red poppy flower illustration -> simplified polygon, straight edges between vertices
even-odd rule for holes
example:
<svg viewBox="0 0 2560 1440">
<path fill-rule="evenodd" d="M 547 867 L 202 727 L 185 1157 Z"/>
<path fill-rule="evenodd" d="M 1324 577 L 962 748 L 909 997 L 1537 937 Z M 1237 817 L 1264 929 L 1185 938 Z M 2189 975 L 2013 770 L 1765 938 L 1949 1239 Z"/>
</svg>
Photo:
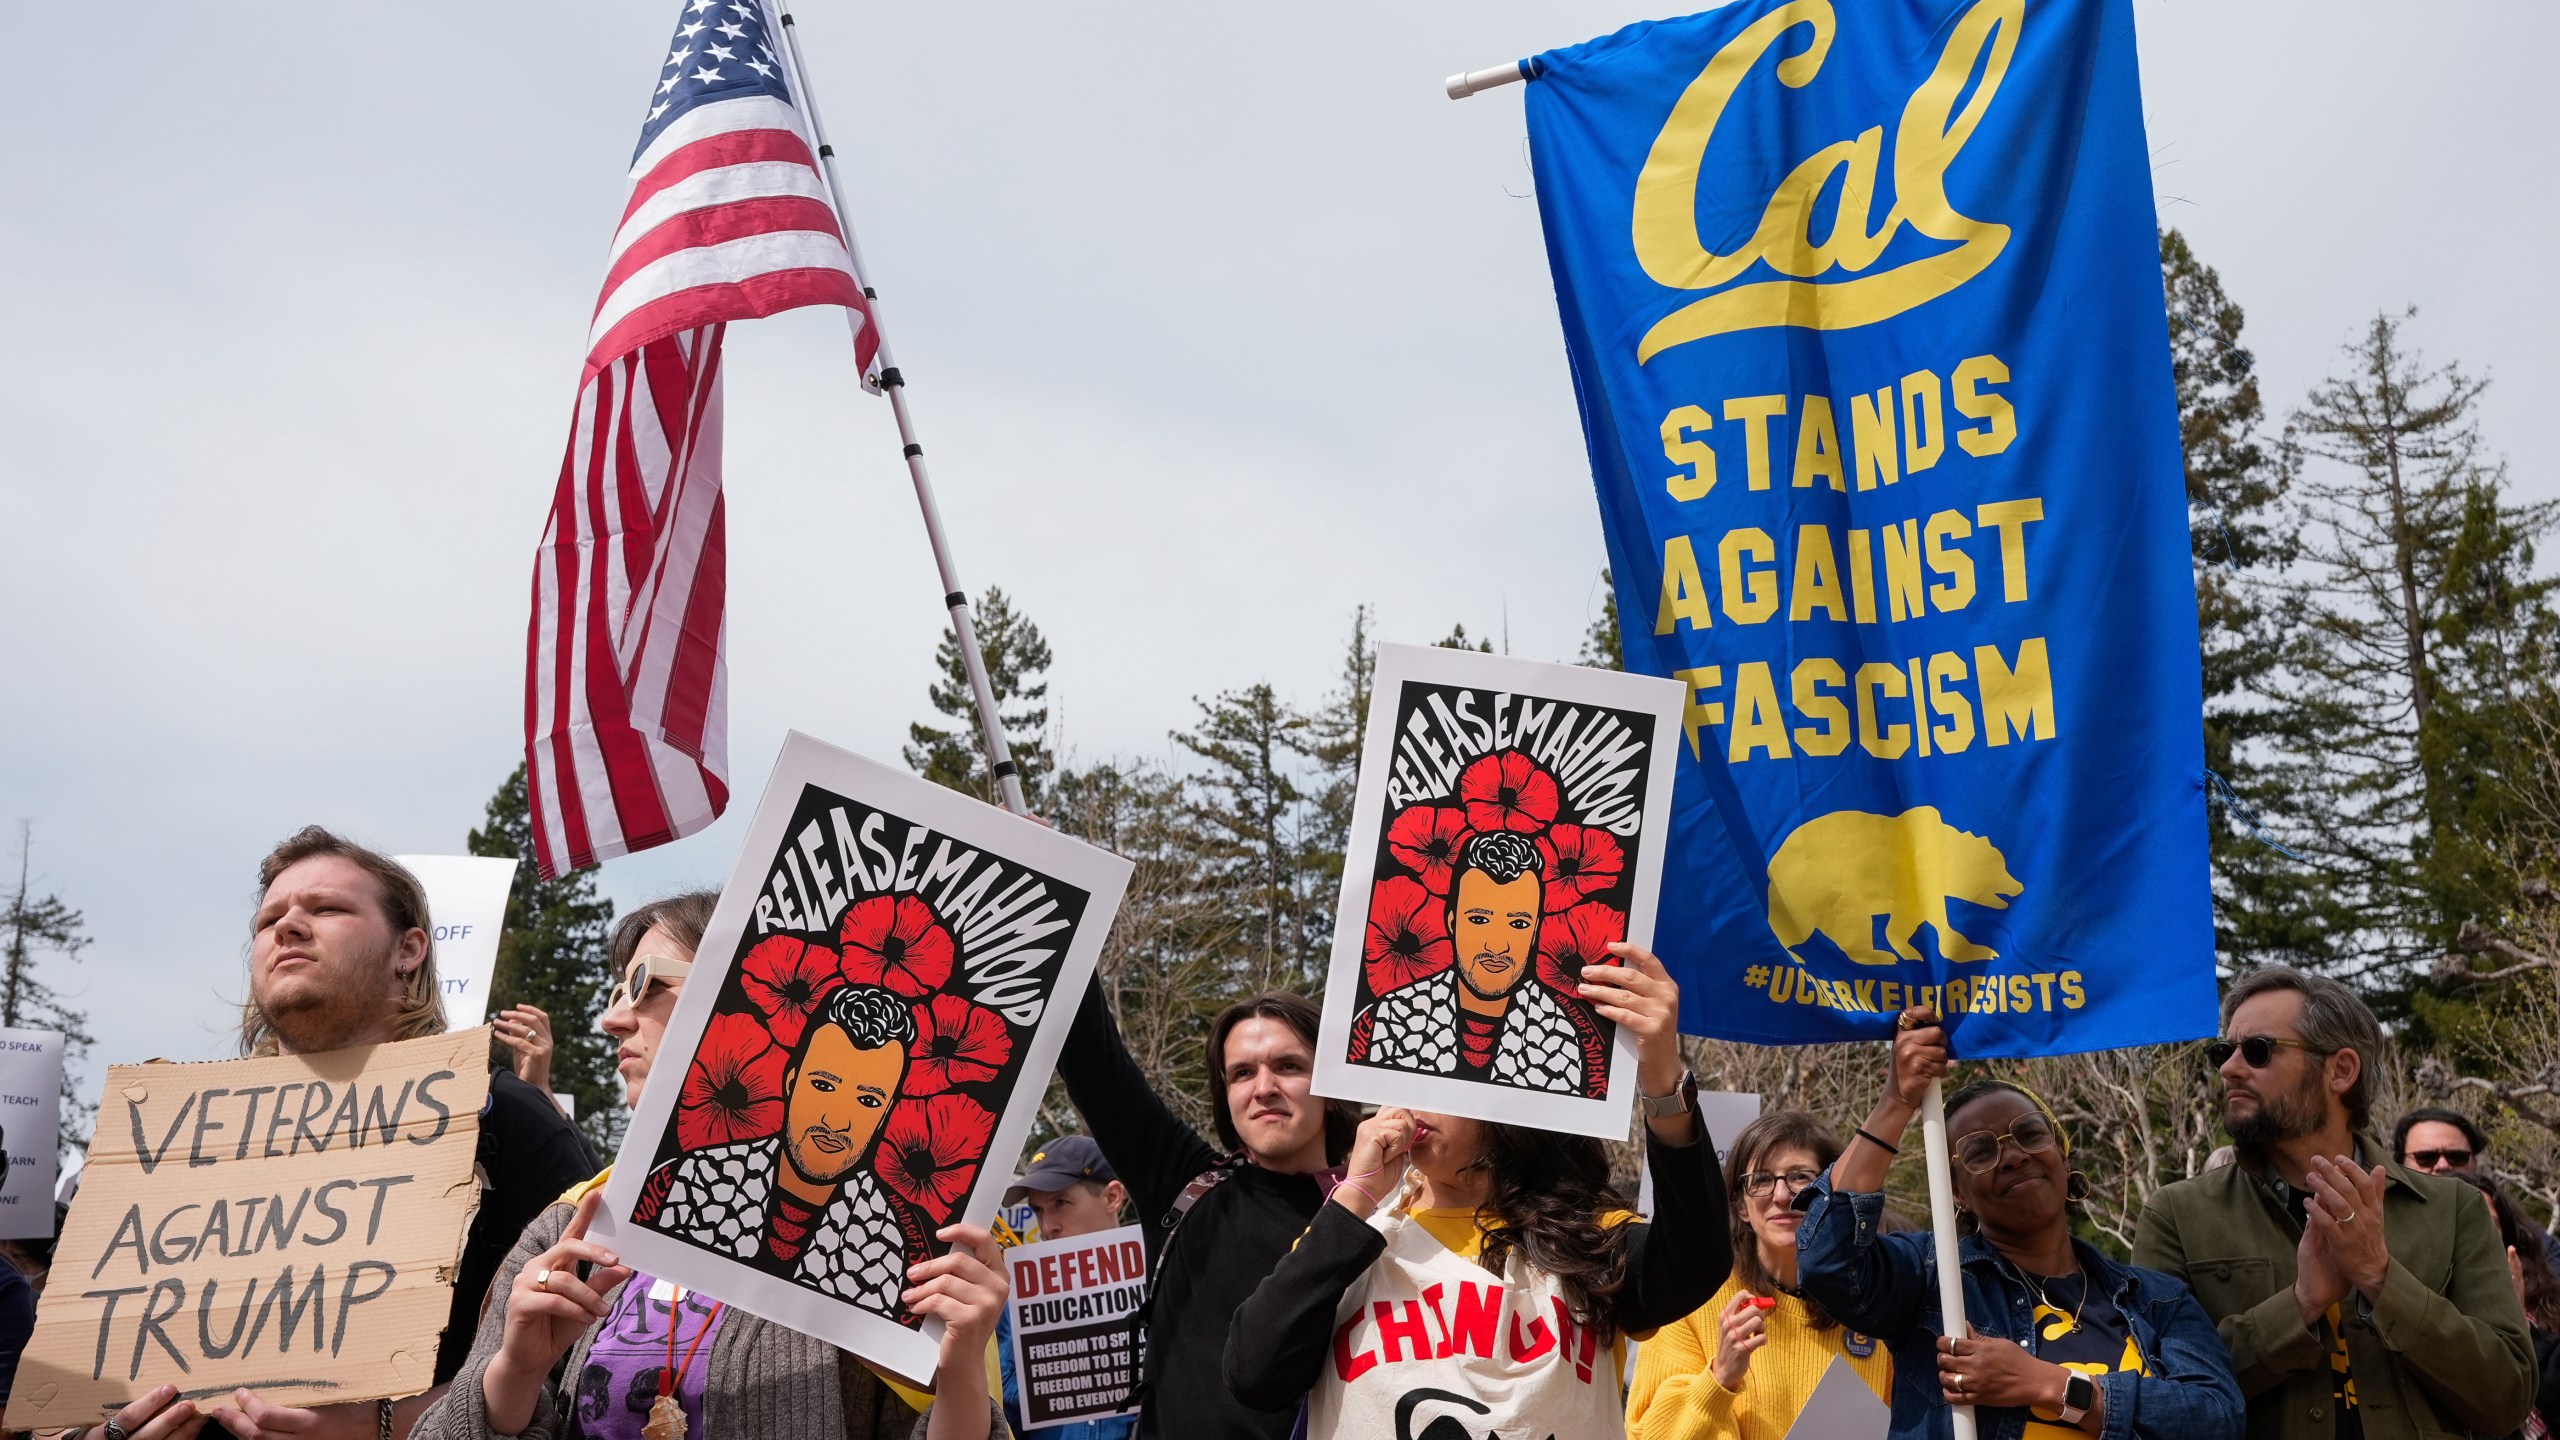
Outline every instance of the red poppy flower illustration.
<svg viewBox="0 0 2560 1440">
<path fill-rule="evenodd" d="M 1625 938 L 1626 918 L 1623 912 L 1599 902 L 1586 902 L 1544 920 L 1540 932 L 1537 966 L 1540 979 L 1551 988 L 1576 999 L 1581 998 L 1580 977 L 1585 965 L 1611 963 L 1606 946 Z"/>
<path fill-rule="evenodd" d="M 1477 759 L 1462 772 L 1458 788 L 1469 826 L 1478 831 L 1506 830 L 1527 834 L 1542 830 L 1556 819 L 1560 796 L 1554 777 L 1518 750 L 1506 750 Z"/>
<path fill-rule="evenodd" d="M 1556 824 L 1536 842 L 1546 865 L 1544 877 L 1544 908 L 1551 913 L 1564 910 L 1587 896 L 1611 889 L 1620 881 L 1624 867 L 1624 853 L 1617 839 L 1604 830 L 1570 824 Z"/>
<path fill-rule="evenodd" d="M 845 983 L 836 951 L 786 935 L 771 937 L 754 946 L 740 962 L 741 986 L 750 1002 L 766 1016 L 773 1041 L 787 1051 L 799 1046 L 809 1016 L 829 992 Z"/>
<path fill-rule="evenodd" d="M 960 1092 L 900 1100 L 884 1123 L 874 1165 L 880 1179 L 939 1226 L 967 1194 L 994 1131 L 995 1115 L 977 1101 Z"/>
<path fill-rule="evenodd" d="M 1382 995 L 1447 969 L 1454 960 L 1454 948 L 1448 934 L 1445 904 L 1417 882 L 1398 875 L 1378 881 L 1373 889 L 1364 943 L 1365 974 L 1371 995 Z"/>
<path fill-rule="evenodd" d="M 768 1136 L 780 1132 L 784 1116 L 784 1077 L 788 1058 L 754 1015 L 727 1012 L 712 1018 L 686 1076 L 679 1098 L 677 1121 L 680 1146 L 691 1150 Z"/>
<path fill-rule="evenodd" d="M 842 964 L 846 978 L 859 983 L 881 985 L 912 1001 L 938 989 L 950 976 L 955 950 L 952 940 L 921 898 L 911 896 L 872 896 L 847 909 L 838 934 L 844 946 Z"/>
<path fill-rule="evenodd" d="M 1011 1056 L 1014 1043 L 1004 1020 L 994 1011 L 955 994 L 938 994 L 913 1008 L 917 1031 L 903 1088 L 911 1095 L 936 1095 L 956 1085 L 994 1079 Z"/>
<path fill-rule="evenodd" d="M 1445 897 L 1449 892 L 1462 850 L 1471 833 L 1463 809 L 1416 803 L 1402 811 L 1392 824 L 1387 843 L 1396 860 L 1414 872 L 1431 894 Z"/>
</svg>

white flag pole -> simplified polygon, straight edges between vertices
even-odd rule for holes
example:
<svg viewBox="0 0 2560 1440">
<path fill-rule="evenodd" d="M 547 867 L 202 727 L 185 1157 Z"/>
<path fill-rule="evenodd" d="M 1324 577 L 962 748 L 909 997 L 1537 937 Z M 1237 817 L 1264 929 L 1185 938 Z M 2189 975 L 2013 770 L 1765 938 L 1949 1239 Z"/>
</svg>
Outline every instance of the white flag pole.
<svg viewBox="0 0 2560 1440">
<path fill-rule="evenodd" d="M 1525 63 L 1514 62 L 1506 65 L 1452 75 L 1444 83 L 1444 88 L 1450 99 L 1462 99 L 1485 90 L 1529 79 Z"/>
<path fill-rule="evenodd" d="M 904 380 L 894 362 L 879 303 L 862 262 L 831 145 L 827 142 L 790 11 L 779 10 L 780 26 L 770 27 L 788 66 L 799 106 L 807 117 L 828 190 L 857 277 L 870 303 L 870 322 L 876 335 L 880 385 L 888 396 L 943 589 L 945 602 L 981 724 L 985 750 L 1005 808 L 1017 814 L 1028 813 L 1017 766 L 1010 753 L 971 617 L 969 602 L 956 570 L 905 396 Z M 848 309 L 848 323 L 858 341 L 861 319 Z"/>
<path fill-rule="evenodd" d="M 1947 1335 L 1959 1338 L 1969 1336 L 1971 1328 L 1965 1314 L 1952 1182 L 1952 1164 L 1945 1116 L 1943 1081 L 1931 1080 L 1923 1101 L 1921 1120 L 1940 1302 Z M 1976 1440 L 1974 1407 L 1968 1404 L 1951 1406 L 1952 1440 Z"/>
</svg>

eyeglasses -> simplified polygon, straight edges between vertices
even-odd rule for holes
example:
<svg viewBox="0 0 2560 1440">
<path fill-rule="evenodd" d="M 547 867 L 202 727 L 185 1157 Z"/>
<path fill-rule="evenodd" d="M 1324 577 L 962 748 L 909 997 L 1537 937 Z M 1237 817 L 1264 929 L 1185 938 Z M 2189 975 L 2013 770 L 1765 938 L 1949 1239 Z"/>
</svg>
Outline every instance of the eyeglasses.
<svg viewBox="0 0 2560 1440">
<path fill-rule="evenodd" d="M 2263 1035 L 2250 1035 L 2235 1040 L 2217 1040 L 2205 1046 L 2205 1054 L 2212 1066 L 2218 1069 L 2228 1061 L 2236 1051 L 2252 1069 L 2265 1069 L 2271 1063 L 2276 1047 L 2299 1049 L 2311 1054 L 2324 1056 L 2334 1053 L 2300 1040 Z"/>
<path fill-rule="evenodd" d="M 2457 1169 L 2467 1167 L 2473 1160 L 2475 1152 L 2467 1148 L 2449 1148 L 2445 1149 L 2423 1149 L 2410 1152 L 2408 1160 L 2416 1169 L 2432 1170 L 2441 1162 Z"/>
<path fill-rule="evenodd" d="M 637 1005 L 650 996 L 657 985 L 680 985 L 692 969 L 692 963 L 662 954 L 640 954 L 630 962 L 608 998 L 607 1009 Z"/>
<path fill-rule="evenodd" d="M 1972 1174 L 1986 1174 L 1998 1167 L 2004 1142 L 2014 1143 L 2022 1154 L 2033 1155 L 2052 1149 L 2058 1138 L 2053 1126 L 2039 1114 L 2030 1114 L 2018 1120 L 2008 1131 L 1998 1134 L 1987 1131 L 1976 1131 L 1958 1139 L 1953 1148 L 1954 1158 Z"/>
<path fill-rule="evenodd" d="M 1751 1198 L 1767 1198 L 1773 1195 L 1778 1185 L 1783 1183 L 1791 1195 L 1807 1190 L 1819 1177 L 1820 1171 L 1800 1168 L 1781 1173 L 1749 1172 L 1742 1177 L 1744 1193 Z"/>
</svg>

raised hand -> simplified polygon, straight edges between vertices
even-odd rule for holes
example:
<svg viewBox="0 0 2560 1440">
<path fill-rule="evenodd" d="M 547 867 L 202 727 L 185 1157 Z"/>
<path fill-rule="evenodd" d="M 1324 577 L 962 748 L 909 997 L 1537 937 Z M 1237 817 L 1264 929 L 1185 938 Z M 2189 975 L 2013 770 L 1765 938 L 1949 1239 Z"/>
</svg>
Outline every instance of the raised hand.
<svg viewBox="0 0 2560 1440">
<path fill-rule="evenodd" d="M 945 1327 L 938 1361 L 946 1372 L 956 1365 L 982 1370 L 981 1356 L 994 1334 L 1010 1289 L 991 1233 L 979 1226 L 954 1224 L 936 1233 L 952 1247 L 943 1254 L 911 1268 L 901 1300 L 915 1314 L 942 1319 Z"/>
<path fill-rule="evenodd" d="M 1922 1106 L 1929 1084 L 1944 1077 L 1949 1071 L 1950 1053 L 1943 1025 L 1937 1013 L 1925 1005 L 1906 1008 L 1898 1018 L 1887 1090 L 1893 1098 L 1914 1111 Z"/>
<path fill-rule="evenodd" d="M 1386 1106 L 1358 1126 L 1343 1180 L 1334 1189 L 1331 1200 L 1365 1219 L 1401 1179 L 1408 1164 L 1416 1122 L 1409 1109 Z"/>
<path fill-rule="evenodd" d="M 1742 1390 L 1753 1354 L 1768 1343 L 1767 1316 L 1774 1302 L 1746 1291 L 1739 1291 L 1717 1316 L 1717 1345 L 1709 1367 L 1717 1384 L 1730 1393 Z"/>
<path fill-rule="evenodd" d="M 490 1020 L 497 1039 L 514 1053 L 514 1067 L 519 1077 L 537 1088 L 548 1090 L 552 1061 L 555 1049 L 550 1018 L 542 1008 L 527 1004 L 519 1004 L 499 1013 Z"/>
<path fill-rule="evenodd" d="M 2383 1224 L 2387 1174 L 2380 1166 L 2368 1170 L 2344 1157 L 2313 1156 L 2308 1163 L 2306 1178 L 2314 1196 L 2306 1208 L 2306 1235 L 2317 1229 L 2341 1284 L 2363 1293 L 2369 1300 L 2378 1298 L 2388 1271 L 2390 1258 Z"/>
<path fill-rule="evenodd" d="M 519 1433 L 531 1422 L 543 1381 L 587 1328 L 610 1314 L 609 1294 L 632 1275 L 614 1253 L 584 1237 L 604 1198 L 599 1186 L 583 1196 L 560 1240 L 520 1268 L 508 1293 L 500 1349 L 481 1377 L 484 1400 L 493 1428 L 502 1433 Z M 593 1267 L 583 1279 L 577 1271 L 581 1263 Z"/>
</svg>

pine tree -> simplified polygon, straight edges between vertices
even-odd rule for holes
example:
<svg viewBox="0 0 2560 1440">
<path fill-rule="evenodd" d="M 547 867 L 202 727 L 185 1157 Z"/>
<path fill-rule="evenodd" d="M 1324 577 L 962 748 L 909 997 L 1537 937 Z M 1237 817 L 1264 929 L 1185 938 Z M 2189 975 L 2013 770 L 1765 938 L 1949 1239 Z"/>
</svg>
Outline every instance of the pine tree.
<svg viewBox="0 0 2560 1440">
<path fill-rule="evenodd" d="M 2447 871 L 2497 830 L 2495 787 L 2477 786 L 2485 737 L 2550 623 L 2546 586 L 2530 581 L 2533 542 L 2552 525 L 2549 506 L 2517 506 L 2506 497 L 2503 467 L 2483 450 L 2476 411 L 2485 383 L 2450 365 L 2430 367 L 2402 341 L 2403 318 L 2382 314 L 2346 350 L 2343 371 L 2316 387 L 2288 425 L 2287 446 L 2312 467 L 2298 483 L 2303 519 L 2299 572 L 2286 595 L 2301 624 L 2288 655 L 2286 741 L 2304 762 L 2312 845 L 2338 878 L 2340 898 L 2356 907 L 2361 969 L 2389 971 L 2451 943 L 2476 896 Z"/>
<path fill-rule="evenodd" d="M 973 625 L 1011 757 L 1017 765 L 1026 800 L 1036 808 L 1042 804 L 1052 761 L 1049 749 L 1046 671 L 1053 655 L 1038 627 L 998 588 L 989 586 L 974 610 Z M 936 712 L 951 722 L 947 729 L 912 723 L 904 757 L 910 768 L 929 780 L 997 804 L 1000 792 L 991 780 L 978 714 L 955 633 L 946 629 L 936 653 L 939 676 L 927 693 Z"/>
<path fill-rule="evenodd" d="M 1304 947 L 1320 971 L 1331 954 L 1336 898 L 1342 877 L 1374 685 L 1376 657 L 1370 608 L 1364 605 L 1356 609 L 1336 688 L 1310 717 L 1302 752 L 1313 765 L 1315 790 L 1300 854 L 1310 902 L 1303 913 Z"/>
<path fill-rule="evenodd" d="M 37 976 L 37 963 L 45 950 L 75 964 L 89 943 L 83 914 L 52 894 L 39 896 L 32 893 L 31 824 L 20 823 L 20 863 L 17 884 L 0 916 L 0 927 L 6 930 L 5 968 L 0 968 L 0 1027 L 59 1031 L 64 1037 L 64 1064 L 58 1146 L 66 1159 L 73 1149 L 85 1148 L 95 1107 L 80 1094 L 75 1064 L 94 1042 L 85 1012 L 71 1006 L 64 994 Z"/>
<path fill-rule="evenodd" d="M 1173 741 L 1203 764 L 1187 780 L 1187 813 L 1212 886 L 1243 924 L 1234 968 L 1236 984 L 1247 990 L 1312 987 L 1322 964 L 1305 946 L 1305 912 L 1310 890 L 1303 862 L 1304 795 L 1293 772 L 1310 743 L 1310 723 L 1264 683 L 1195 702 L 1200 716 L 1193 730 L 1173 733 Z"/>
<path fill-rule="evenodd" d="M 1491 638 L 1479 639 L 1470 638 L 1462 622 L 1454 625 L 1450 635 L 1437 642 L 1437 647 L 1491 654 L 1494 648 Z"/>
<path fill-rule="evenodd" d="M 546 882 L 534 867 L 524 768 L 520 765 L 488 800 L 483 827 L 471 831 L 465 846 L 471 855 L 520 859 L 509 897 L 491 989 L 491 1014 L 520 1003 L 540 1006 L 551 1017 L 554 1048 L 550 1089 L 573 1099 L 579 1126 L 600 1152 L 609 1155 L 618 1144 L 626 1117 L 622 1084 L 615 1065 L 615 1043 L 594 1025 L 614 982 L 609 959 L 613 904 L 598 893 L 595 870 L 583 870 Z"/>
<path fill-rule="evenodd" d="M 2213 868 L 2218 950 L 2227 964 L 2284 962 L 2321 966 L 2333 960 L 2352 918 L 2333 898 L 2330 878 L 2320 866 L 2293 858 L 2310 828 L 2294 799 L 2311 781 L 2304 768 L 2317 761 L 2280 746 L 2280 712 L 2269 703 L 2270 686 L 2284 655 L 2274 579 L 2294 557 L 2294 534 L 2280 508 L 2291 476 L 2264 434 L 2265 417 L 2252 353 L 2242 342 L 2243 312 L 2177 230 L 2159 237 L 2185 468 L 2201 649 L 2205 765 L 2218 782 L 2211 791 L 2209 851 Z"/>
<path fill-rule="evenodd" d="M 1610 569 L 1604 565 L 1599 574 L 1599 588 L 1603 598 L 1601 613 L 1591 621 L 1576 662 L 1587 667 L 1622 671 L 1624 651 L 1617 599 Z"/>
</svg>

